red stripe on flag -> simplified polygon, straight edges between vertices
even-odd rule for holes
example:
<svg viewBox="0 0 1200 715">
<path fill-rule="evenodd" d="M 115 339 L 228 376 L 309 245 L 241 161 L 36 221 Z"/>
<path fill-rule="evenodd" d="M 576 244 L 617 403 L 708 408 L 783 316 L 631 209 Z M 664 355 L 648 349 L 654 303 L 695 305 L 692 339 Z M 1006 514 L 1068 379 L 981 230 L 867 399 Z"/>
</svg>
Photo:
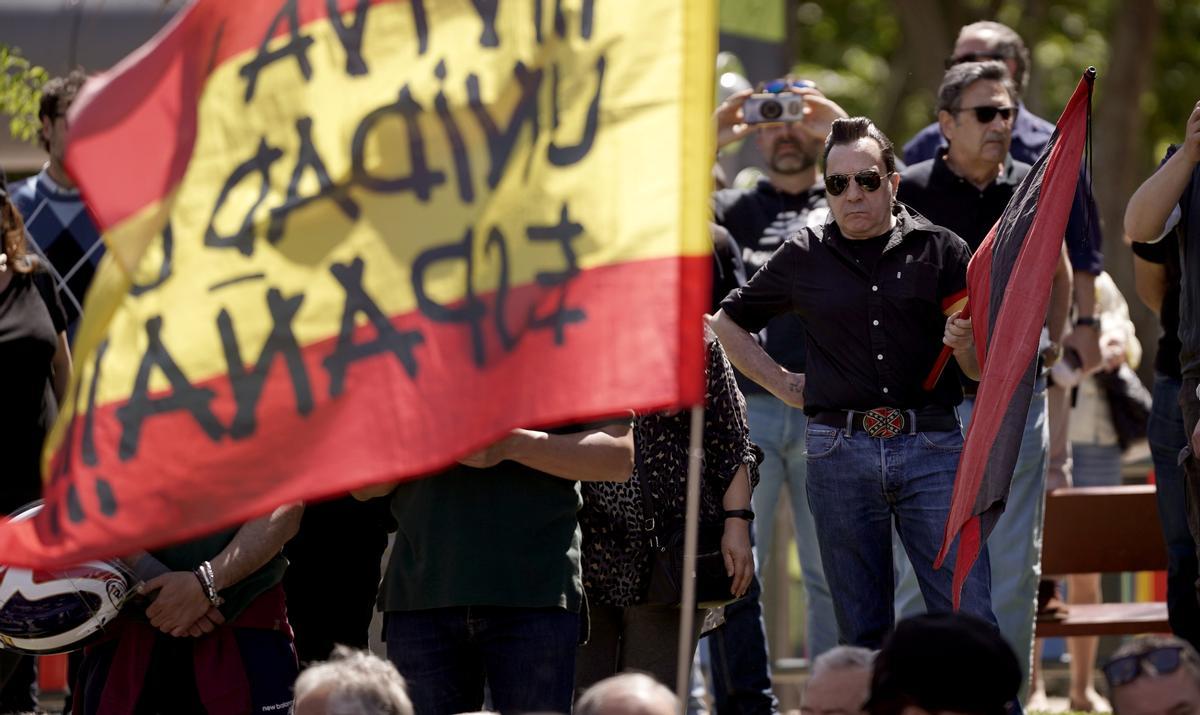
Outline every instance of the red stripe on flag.
<svg viewBox="0 0 1200 715">
<path fill-rule="evenodd" d="M 981 302 L 973 309 L 972 330 L 978 362 L 981 367 L 985 365 L 988 349 L 988 337 L 990 329 L 990 303 L 993 254 L 992 250 L 997 227 L 993 226 L 980 248 L 973 256 L 968 266 L 968 291 Z"/>
<path fill-rule="evenodd" d="M 78 416 L 68 438 L 72 474 L 47 484 L 47 507 L 34 519 L 0 528 L 0 550 L 7 564 L 51 568 L 177 542 L 252 519 L 284 503 L 323 498 L 363 486 L 433 472 L 494 441 L 510 427 L 558 425 L 606 416 L 624 416 L 629 409 L 649 410 L 698 404 L 703 398 L 703 311 L 711 291 L 704 278 L 712 262 L 708 255 L 620 264 L 583 271 L 569 286 L 567 305 L 585 311 L 587 322 L 567 325 L 565 345 L 555 345 L 552 330 L 538 329 L 521 336 L 514 350 L 501 358 L 499 340 L 488 343 L 489 362 L 481 369 L 473 364 L 472 330 L 462 324 L 435 323 L 414 312 L 390 320 L 399 331 L 420 327 L 426 341 L 415 350 L 419 369 L 415 381 L 391 353 L 382 353 L 352 364 L 341 397 L 330 398 L 325 360 L 335 351 L 334 337 L 301 349 L 316 405 L 307 417 L 296 413 L 292 377 L 280 358 L 270 366 L 257 408 L 258 433 L 238 440 L 226 433 L 213 443 L 187 411 L 166 412 L 145 419 L 134 458 L 122 462 L 117 451 L 123 431 L 117 402 L 98 407 L 92 415 L 97 459 L 92 467 L 78 453 L 88 415 Z M 518 326 L 535 300 L 540 314 L 557 305 L 558 293 L 538 286 L 520 286 L 508 293 L 506 312 Z M 216 392 L 210 408 L 227 428 L 236 409 L 230 379 L 225 376 L 196 385 Z M 110 483 L 117 506 L 114 514 L 104 516 L 99 483 Z M 376 331 L 368 325 L 355 330 L 355 343 L 372 341 Z M 62 531 L 56 536 L 48 524 L 56 503 Z M 694 316 L 680 324 L 673 304 L 683 298 L 683 314 Z M 77 523 L 68 518 L 71 504 L 85 515 Z"/>
</svg>

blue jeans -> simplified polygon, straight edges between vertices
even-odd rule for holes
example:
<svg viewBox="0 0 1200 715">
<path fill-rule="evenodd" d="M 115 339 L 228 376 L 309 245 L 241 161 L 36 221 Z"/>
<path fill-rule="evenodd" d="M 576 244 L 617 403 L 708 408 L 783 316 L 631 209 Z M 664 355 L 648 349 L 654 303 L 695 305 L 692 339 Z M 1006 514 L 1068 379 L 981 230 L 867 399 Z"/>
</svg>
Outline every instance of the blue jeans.
<svg viewBox="0 0 1200 715">
<path fill-rule="evenodd" d="M 1118 445 L 1104 445 L 1088 443 L 1073 442 L 1071 446 L 1072 460 L 1072 487 L 1099 487 L 1116 486 L 1121 483 L 1122 459 L 1122 451 Z"/>
<path fill-rule="evenodd" d="M 1037 594 L 1041 571 L 1041 555 L 1049 440 L 1045 383 L 1040 379 L 1034 392 L 1025 426 L 1006 508 L 988 539 L 990 557 L 992 606 L 1002 635 L 1017 654 L 1022 674 L 1022 701 L 1027 694 L 1029 673 L 1032 665 Z M 897 549 L 896 562 L 898 581 L 896 602 L 899 617 L 907 617 L 925 611 L 913 570 L 902 550 Z M 974 398 L 966 398 L 957 410 L 965 432 L 973 413 Z"/>
<path fill-rule="evenodd" d="M 1174 633 L 1200 649 L 1200 606 L 1197 602 L 1195 584 L 1200 573 L 1194 543 L 1188 527 L 1184 472 L 1178 462 L 1180 452 L 1187 445 L 1187 435 L 1178 399 L 1182 384 L 1179 379 L 1156 374 L 1153 389 L 1153 402 L 1148 424 L 1148 436 L 1155 472 L 1157 499 L 1161 525 L 1168 552 L 1167 599 L 1170 625 Z"/>
<path fill-rule="evenodd" d="M 808 604 L 806 621 L 807 655 L 811 659 L 837 645 L 837 633 L 833 602 L 822 565 L 814 521 L 810 510 L 806 484 L 808 471 L 805 444 L 806 418 L 802 410 L 790 407 L 769 394 L 752 394 L 746 397 L 751 439 L 764 451 L 764 459 L 759 468 L 760 482 L 753 493 L 759 575 L 765 577 L 770 546 L 773 542 L 775 508 L 783 488 L 787 488 L 792 509 L 795 537 Z"/>
<path fill-rule="evenodd" d="M 755 575 L 745 597 L 725 608 L 725 623 L 707 636 L 711 668 L 714 711 L 719 715 L 767 715 L 778 711 L 778 702 L 773 692 L 769 656 L 762 613 L 760 580 Z"/>
<path fill-rule="evenodd" d="M 571 712 L 576 654 L 579 638 L 579 614 L 556 608 L 515 608 L 474 606 L 386 613 L 384 627 L 388 657 L 405 678 L 415 711 L 424 715 L 438 715 L 483 710 L 485 684 L 491 697 L 491 709 L 502 713 L 541 712 Z"/>
<path fill-rule="evenodd" d="M 901 435 L 888 440 L 871 437 L 865 433 L 809 423 L 807 434 L 808 456 L 808 498 L 816 524 L 823 563 L 834 603 L 842 643 L 878 649 L 894 624 L 893 522 L 914 569 L 925 602 L 932 613 L 952 610 L 952 569 L 958 549 L 955 543 L 942 570 L 932 569 L 941 544 L 964 438 L 959 430 Z M 995 624 L 990 597 L 990 571 L 986 544 L 963 585 L 959 610 Z"/>
</svg>

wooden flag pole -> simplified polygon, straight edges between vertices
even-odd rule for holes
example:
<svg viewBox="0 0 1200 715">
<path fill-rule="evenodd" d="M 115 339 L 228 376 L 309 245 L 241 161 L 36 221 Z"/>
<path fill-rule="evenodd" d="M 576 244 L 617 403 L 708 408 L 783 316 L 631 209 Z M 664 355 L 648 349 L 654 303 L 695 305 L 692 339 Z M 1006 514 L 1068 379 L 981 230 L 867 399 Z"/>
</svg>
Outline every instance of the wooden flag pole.
<svg viewBox="0 0 1200 715">
<path fill-rule="evenodd" d="M 695 568 L 697 553 L 700 498 L 700 474 L 702 455 L 702 442 L 704 422 L 704 405 L 692 407 L 689 442 L 685 522 L 685 533 L 682 590 L 681 596 L 676 691 L 680 715 L 686 715 L 691 679 L 690 675 L 693 658 L 693 641 L 692 634 L 696 613 Z"/>
<path fill-rule="evenodd" d="M 926 378 L 923 384 L 924 391 L 932 391 L 936 385 L 953 352 L 952 348 L 944 344 L 942 350 L 929 374 Z M 960 312 L 959 319 L 969 319 L 971 316 L 970 303 L 968 302 Z"/>
</svg>

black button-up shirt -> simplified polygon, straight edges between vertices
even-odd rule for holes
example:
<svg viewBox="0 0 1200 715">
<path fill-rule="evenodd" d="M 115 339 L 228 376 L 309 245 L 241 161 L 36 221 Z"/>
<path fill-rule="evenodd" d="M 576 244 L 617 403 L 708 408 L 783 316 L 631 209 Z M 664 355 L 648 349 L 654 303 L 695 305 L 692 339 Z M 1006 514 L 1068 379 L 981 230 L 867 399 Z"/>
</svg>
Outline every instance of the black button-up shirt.
<svg viewBox="0 0 1200 715">
<path fill-rule="evenodd" d="M 761 329 L 773 316 L 791 312 L 802 317 L 808 346 L 804 412 L 812 415 L 825 410 L 863 410 L 884 406 L 911 409 L 933 406 L 953 407 L 962 401 L 958 367 L 952 361 L 933 391 L 926 392 L 921 385 L 941 351 L 946 316 L 966 298 L 966 271 L 971 252 L 965 242 L 949 230 L 933 224 L 901 207 L 896 208 L 897 223 L 872 271 L 861 266 L 847 246 L 848 241 L 832 221 L 820 229 L 807 228 L 792 236 L 745 287 L 728 295 L 721 308 L 739 326 L 752 333 Z"/>
<path fill-rule="evenodd" d="M 747 276 L 751 276 L 762 267 L 790 235 L 808 226 L 822 226 L 829 217 L 823 182 L 806 191 L 796 194 L 780 191 L 764 177 L 750 190 L 727 189 L 716 192 L 713 198 L 714 217 L 716 222 L 727 229 L 739 245 Z M 789 370 L 800 372 L 805 371 L 804 327 L 794 315 L 784 315 L 769 323 L 760 338 L 766 352 L 779 364 Z M 764 391 L 760 386 L 747 380 L 738 380 L 745 395 Z"/>
<path fill-rule="evenodd" d="M 939 153 L 935 158 L 912 165 L 902 172 L 897 199 L 933 222 L 950 230 L 966 241 L 973 251 L 977 250 L 1010 201 L 1016 187 L 1032 167 L 1006 156 L 1003 171 L 983 190 L 953 172 Z"/>
</svg>

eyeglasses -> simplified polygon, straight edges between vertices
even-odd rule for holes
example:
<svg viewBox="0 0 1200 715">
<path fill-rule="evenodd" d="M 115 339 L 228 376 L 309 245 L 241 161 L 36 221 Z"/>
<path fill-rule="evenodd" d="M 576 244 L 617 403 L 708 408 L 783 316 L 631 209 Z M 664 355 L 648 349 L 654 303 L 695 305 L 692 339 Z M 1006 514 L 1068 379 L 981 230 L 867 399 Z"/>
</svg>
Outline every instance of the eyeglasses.
<svg viewBox="0 0 1200 715">
<path fill-rule="evenodd" d="M 808 80 L 795 80 L 777 79 L 763 84 L 763 92 L 777 94 L 794 89 L 816 88 L 816 84 Z"/>
<path fill-rule="evenodd" d="M 952 55 L 945 60 L 945 68 L 948 69 L 958 64 L 993 60 L 1004 60 L 1009 58 L 1005 54 L 996 52 L 990 53 L 965 53 L 961 55 Z"/>
<path fill-rule="evenodd" d="M 1168 675 L 1176 671 L 1181 666 L 1183 649 L 1179 646 L 1165 646 L 1140 654 L 1126 656 L 1112 660 L 1105 665 L 1102 670 L 1110 684 L 1110 688 L 1126 685 L 1143 673 L 1151 675 Z M 1148 664 L 1149 669 L 1144 668 L 1143 663 Z"/>
<path fill-rule="evenodd" d="M 961 112 L 974 111 L 976 119 L 981 124 L 987 124 L 992 122 L 998 114 L 1005 122 L 1014 116 L 1016 109 L 1012 107 L 978 106 L 976 107 L 962 108 L 955 110 L 956 114 Z"/>
<path fill-rule="evenodd" d="M 832 196 L 838 196 L 845 192 L 852 178 L 865 192 L 873 192 L 879 189 L 884 178 L 876 169 L 869 169 L 852 174 L 834 174 L 825 176 L 826 192 Z M 888 172 L 888 176 L 895 172 Z"/>
</svg>

